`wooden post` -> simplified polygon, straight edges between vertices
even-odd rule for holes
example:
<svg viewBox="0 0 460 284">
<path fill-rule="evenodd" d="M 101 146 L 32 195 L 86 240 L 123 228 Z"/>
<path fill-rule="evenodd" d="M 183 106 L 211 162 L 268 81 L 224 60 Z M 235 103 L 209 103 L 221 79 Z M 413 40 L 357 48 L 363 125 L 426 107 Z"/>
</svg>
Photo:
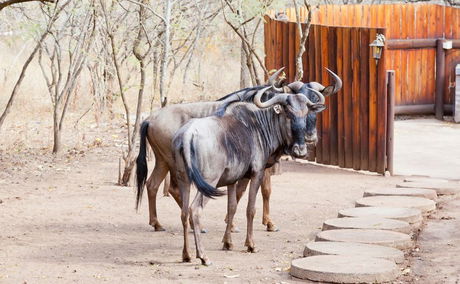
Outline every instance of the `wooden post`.
<svg viewBox="0 0 460 284">
<path fill-rule="evenodd" d="M 435 105 L 435 115 L 437 119 L 442 120 L 444 115 L 443 104 L 444 89 L 445 75 L 445 52 L 443 46 L 444 39 L 437 39 L 436 60 L 436 82 Z"/>
<path fill-rule="evenodd" d="M 455 91 L 453 112 L 454 120 L 456 123 L 460 123 L 460 64 L 457 64 L 455 70 L 456 78 L 456 82 Z"/>
<path fill-rule="evenodd" d="M 387 169 L 392 176 L 394 170 L 393 166 L 394 148 L 394 127 L 395 105 L 395 70 L 387 70 L 387 80 L 388 84 L 387 89 L 387 100 L 388 104 L 387 109 L 387 148 L 386 146 L 387 152 Z"/>
</svg>

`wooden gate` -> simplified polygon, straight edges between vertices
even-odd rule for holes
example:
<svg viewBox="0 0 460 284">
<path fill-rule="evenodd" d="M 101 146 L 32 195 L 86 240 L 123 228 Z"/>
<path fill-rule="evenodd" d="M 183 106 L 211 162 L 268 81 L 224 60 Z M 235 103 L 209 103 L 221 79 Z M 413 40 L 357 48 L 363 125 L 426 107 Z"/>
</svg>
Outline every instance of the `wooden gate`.
<svg viewBox="0 0 460 284">
<path fill-rule="evenodd" d="M 317 127 L 319 139 L 313 159 L 320 163 L 358 170 L 367 170 L 372 172 L 385 173 L 388 167 L 387 152 L 387 95 L 385 65 L 385 58 L 381 58 L 378 65 L 370 52 L 369 43 L 375 39 L 377 33 L 385 34 L 385 29 L 353 27 L 331 27 L 319 25 L 312 25 L 303 59 L 304 74 L 303 82 L 317 81 L 325 85 L 330 83 L 330 77 L 325 69 L 326 67 L 337 73 L 343 79 L 343 88 L 339 93 L 326 99 L 327 109 L 318 116 Z M 266 65 L 268 70 L 286 67 L 287 81 L 293 81 L 295 74 L 295 54 L 300 40 L 295 22 L 282 22 L 266 17 L 265 28 L 265 39 Z"/>
</svg>

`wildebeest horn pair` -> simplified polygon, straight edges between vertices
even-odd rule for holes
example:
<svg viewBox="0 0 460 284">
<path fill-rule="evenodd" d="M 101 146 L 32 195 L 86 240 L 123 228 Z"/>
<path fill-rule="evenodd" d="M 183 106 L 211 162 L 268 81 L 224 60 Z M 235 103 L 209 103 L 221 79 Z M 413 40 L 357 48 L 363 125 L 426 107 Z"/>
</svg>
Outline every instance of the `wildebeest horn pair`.
<svg viewBox="0 0 460 284">
<path fill-rule="evenodd" d="M 328 96 L 337 93 L 342 87 L 342 81 L 339 76 L 329 69 L 327 67 L 326 69 L 333 78 L 334 82 L 334 85 L 328 86 L 326 87 L 321 84 L 317 82 L 313 82 L 307 83 L 310 85 L 309 87 L 314 89 L 320 92 L 325 96 Z M 304 84 L 303 82 L 297 81 L 289 84 L 288 85 L 288 86 L 293 92 L 298 93 L 300 89 Z"/>
<path fill-rule="evenodd" d="M 254 104 L 260 108 L 267 108 L 273 105 L 278 104 L 286 104 L 287 97 L 291 94 L 285 93 L 277 94 L 277 95 L 265 102 L 261 102 L 261 98 L 265 91 L 266 91 L 271 88 L 273 88 L 273 86 L 269 86 L 264 88 L 263 88 L 258 91 L 254 98 Z M 318 98 L 319 99 L 318 104 L 324 104 L 325 102 L 325 98 L 320 92 L 316 90 L 311 88 L 306 88 L 314 92 L 315 94 Z M 307 105 L 310 106 L 314 104 L 315 103 L 311 102 L 307 97 Z"/>
</svg>

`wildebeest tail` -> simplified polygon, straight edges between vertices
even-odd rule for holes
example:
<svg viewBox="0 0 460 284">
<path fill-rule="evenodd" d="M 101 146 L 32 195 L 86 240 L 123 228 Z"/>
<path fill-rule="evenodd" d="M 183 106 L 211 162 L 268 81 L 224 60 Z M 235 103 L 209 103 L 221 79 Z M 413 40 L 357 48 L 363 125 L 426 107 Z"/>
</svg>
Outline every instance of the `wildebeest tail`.
<svg viewBox="0 0 460 284">
<path fill-rule="evenodd" d="M 184 161 L 187 174 L 190 181 L 195 184 L 199 192 L 200 192 L 207 197 L 211 198 L 224 195 L 224 192 L 221 191 L 212 186 L 205 181 L 201 173 L 198 168 L 196 154 L 192 136 L 189 141 L 183 141 L 186 142 L 182 145 L 181 150 L 182 157 Z"/>
<path fill-rule="evenodd" d="M 146 140 L 148 130 L 149 124 L 148 120 L 141 123 L 140 132 L 140 147 L 138 156 L 136 160 L 136 172 L 137 184 L 136 207 L 136 211 L 139 207 L 141 202 L 144 186 L 146 182 L 148 171 L 146 155 L 146 147 L 147 149 Z"/>
</svg>

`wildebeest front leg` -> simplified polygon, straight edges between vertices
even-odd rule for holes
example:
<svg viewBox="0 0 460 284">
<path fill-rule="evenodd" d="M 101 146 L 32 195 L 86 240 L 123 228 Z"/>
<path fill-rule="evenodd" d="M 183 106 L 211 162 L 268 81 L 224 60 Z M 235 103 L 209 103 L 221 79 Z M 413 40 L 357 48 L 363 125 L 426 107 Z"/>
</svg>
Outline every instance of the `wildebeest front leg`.
<svg viewBox="0 0 460 284">
<path fill-rule="evenodd" d="M 270 216 L 270 197 L 272 189 L 271 186 L 271 171 L 268 169 L 266 169 L 264 175 L 261 186 L 261 190 L 263 199 L 263 215 L 262 224 L 267 226 L 265 230 L 272 232 L 279 231 L 271 220 Z"/>
<path fill-rule="evenodd" d="M 211 262 L 205 254 L 203 244 L 202 246 L 201 238 L 200 223 L 200 219 L 201 213 L 206 203 L 208 198 L 199 192 L 198 191 L 191 205 L 190 210 L 191 217 L 193 220 L 193 230 L 195 239 L 196 251 L 196 257 L 200 259 L 203 265 L 210 266 Z"/>
<path fill-rule="evenodd" d="M 156 204 L 156 198 L 159 187 L 162 181 L 165 177 L 168 171 L 167 165 L 163 162 L 158 159 L 155 165 L 154 169 L 147 182 L 148 203 L 149 205 L 149 224 L 154 227 L 155 231 L 164 231 L 164 229 L 159 222 L 157 217 Z"/>
<path fill-rule="evenodd" d="M 255 203 L 258 189 L 261 183 L 263 176 L 263 171 L 259 171 L 251 178 L 250 187 L 248 200 L 247 211 L 247 235 L 245 243 L 245 246 L 247 246 L 249 252 L 255 252 L 255 245 L 253 239 L 253 221 L 256 210 L 255 207 Z"/>
<path fill-rule="evenodd" d="M 223 250 L 232 250 L 233 248 L 231 234 L 233 227 L 233 220 L 236 210 L 237 204 L 236 189 L 236 185 L 234 184 L 229 186 L 228 185 L 227 194 L 227 224 L 225 233 L 222 241 L 223 243 Z"/>
</svg>

